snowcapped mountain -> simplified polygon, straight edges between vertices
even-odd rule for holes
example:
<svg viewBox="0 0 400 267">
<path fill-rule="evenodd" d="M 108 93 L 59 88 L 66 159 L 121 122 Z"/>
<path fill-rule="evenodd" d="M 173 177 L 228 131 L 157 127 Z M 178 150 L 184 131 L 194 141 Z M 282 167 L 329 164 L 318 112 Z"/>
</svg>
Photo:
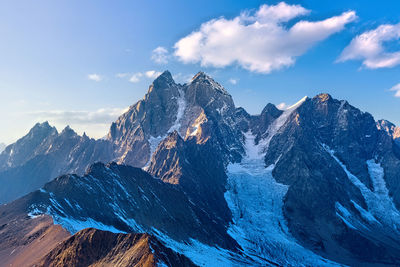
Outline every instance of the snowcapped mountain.
<svg viewBox="0 0 400 267">
<path fill-rule="evenodd" d="M 89 249 L 95 249 L 96 244 L 87 242 L 89 236 L 95 235 L 108 240 L 134 239 L 143 241 L 145 249 L 141 259 L 146 260 L 161 252 L 165 252 L 170 262 L 178 262 L 182 265 L 217 266 L 259 265 L 284 266 L 388 265 L 400 265 L 400 194 L 398 185 L 400 180 L 400 165 L 399 128 L 386 121 L 375 121 L 371 115 L 324 93 L 311 98 L 306 97 L 284 111 L 278 109 L 272 104 L 267 104 L 259 115 L 250 115 L 242 108 L 236 108 L 231 96 L 224 88 L 205 73 L 199 72 L 187 85 L 176 84 L 167 70 L 153 82 L 144 98 L 132 106 L 112 124 L 106 140 L 96 140 L 79 136 L 67 127 L 61 134 L 46 123 L 37 125 L 24 137 L 8 147 L 0 156 L 0 180 L 4 186 L 0 201 L 9 201 L 29 192 L 33 192 L 6 205 L 0 206 L 0 237 L 9 236 L 16 232 L 14 222 L 24 229 L 46 221 L 49 231 L 56 232 L 49 220 L 67 230 L 68 235 L 60 235 L 61 245 L 48 244 L 38 261 L 47 262 L 66 257 L 66 252 L 84 242 Z M 99 264 L 113 262 L 109 255 L 116 253 L 128 261 L 132 259 L 130 249 L 116 250 L 120 243 L 116 242 L 98 253 Z M 10 246 L 6 238 L 0 240 L 0 255 L 6 255 Z M 13 241 L 13 250 L 24 251 L 25 245 Z M 77 251 L 71 258 L 83 260 L 81 251 Z M 24 243 L 35 244 L 37 235 Z M 64 173 L 77 173 L 62 175 L 49 182 L 51 178 Z M 89 227 L 100 229 L 79 231 Z M 139 236 L 131 233 L 148 233 Z"/>
</svg>

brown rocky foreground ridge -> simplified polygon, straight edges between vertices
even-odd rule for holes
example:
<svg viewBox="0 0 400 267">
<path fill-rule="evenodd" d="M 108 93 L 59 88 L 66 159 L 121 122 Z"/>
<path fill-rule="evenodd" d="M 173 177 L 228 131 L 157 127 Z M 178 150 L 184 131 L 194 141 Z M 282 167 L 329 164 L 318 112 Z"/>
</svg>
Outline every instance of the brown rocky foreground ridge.
<svg viewBox="0 0 400 267">
<path fill-rule="evenodd" d="M 195 266 L 189 259 L 182 255 L 174 252 L 170 249 L 166 247 L 154 237 L 148 234 L 117 234 L 90 228 L 81 231 L 72 236 L 60 244 L 40 260 L 37 266 L 52 266 L 56 267 L 69 266 L 83 267 L 88 266 L 115 266 L 174 266 Z"/>
</svg>

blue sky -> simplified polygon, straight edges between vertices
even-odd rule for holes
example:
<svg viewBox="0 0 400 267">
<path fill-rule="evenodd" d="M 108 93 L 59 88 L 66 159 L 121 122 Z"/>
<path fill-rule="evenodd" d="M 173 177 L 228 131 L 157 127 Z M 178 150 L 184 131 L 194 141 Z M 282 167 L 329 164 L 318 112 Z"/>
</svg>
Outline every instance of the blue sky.
<svg viewBox="0 0 400 267">
<path fill-rule="evenodd" d="M 151 1 L 0 1 L 0 125 L 0 142 L 10 143 L 23 135 L 38 121 L 48 120 L 60 130 L 67 124 L 81 133 L 85 130 L 89 136 L 100 137 L 106 134 L 110 122 L 116 119 L 122 111 L 143 97 L 149 85 L 158 72 L 169 69 L 179 82 L 183 82 L 200 70 L 205 71 L 228 89 L 237 105 L 245 107 L 250 113 L 257 114 L 269 102 L 276 104 L 291 104 L 306 95 L 311 97 L 320 92 L 327 92 L 339 99 L 345 99 L 362 110 L 370 112 L 377 119 L 384 118 L 400 125 L 400 91 L 389 91 L 400 83 L 398 55 L 400 34 L 400 3 L 396 1 L 286 1 L 284 5 L 276 1 Z M 337 20 L 329 22 L 329 29 L 321 28 L 315 22 L 320 22 L 332 18 Z M 201 45 L 194 41 L 193 32 L 202 38 Z M 297 27 L 300 21 L 313 22 L 301 27 Z M 367 39 L 379 30 L 378 39 Z M 153 52 L 158 47 L 159 55 L 166 57 L 155 57 Z M 380 25 L 391 25 L 384 32 Z M 353 39 L 361 35 L 368 38 Z M 364 49 L 368 40 L 368 52 Z"/>
</svg>

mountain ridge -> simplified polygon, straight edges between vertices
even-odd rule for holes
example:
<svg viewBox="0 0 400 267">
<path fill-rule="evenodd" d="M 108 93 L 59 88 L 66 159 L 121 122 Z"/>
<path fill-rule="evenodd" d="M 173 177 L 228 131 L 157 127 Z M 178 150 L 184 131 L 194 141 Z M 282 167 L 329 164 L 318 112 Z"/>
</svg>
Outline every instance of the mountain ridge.
<svg viewBox="0 0 400 267">
<path fill-rule="evenodd" d="M 191 82 L 183 85 L 175 83 L 170 72 L 166 71 L 153 82 L 144 98 L 133 105 L 112 124 L 106 140 L 97 141 L 86 137 L 79 137 L 68 128 L 60 134 L 44 134 L 43 141 L 17 143 L 23 150 L 32 146 L 34 151 L 49 151 L 44 147 L 52 145 L 52 154 L 41 154 L 26 158 L 10 155 L 10 150 L 0 155 L 16 165 L 2 173 L 20 171 L 21 181 L 25 181 L 26 171 L 36 168 L 40 177 L 47 172 L 37 167 L 60 164 L 60 159 L 54 155 L 70 155 L 61 159 L 61 171 L 78 170 L 82 173 L 62 175 L 43 186 L 35 183 L 36 191 L 7 205 L 0 206 L 0 214 L 9 214 L 10 206 L 21 205 L 24 212 L 36 215 L 48 214 L 72 234 L 87 227 L 124 232 L 145 232 L 155 235 L 163 244 L 184 255 L 198 265 L 210 265 L 212 259 L 228 265 L 240 264 L 272 264 L 294 266 L 300 265 L 377 264 L 400 263 L 400 234 L 396 227 L 400 222 L 400 189 L 399 185 L 400 156 L 397 136 L 398 128 L 386 121 L 377 121 L 368 113 L 351 106 L 347 101 L 334 99 L 331 95 L 323 93 L 311 98 L 306 97 L 287 109 L 281 110 L 268 103 L 258 115 L 250 115 L 242 108 L 235 107 L 233 100 L 224 88 L 205 73 L 199 72 Z M 211 259 L 200 257 L 201 251 L 206 251 L 216 257 Z M 104 203 L 109 209 L 102 209 L 98 203 Z M 389 209 L 391 216 L 384 213 Z M 270 228 L 264 228 L 267 221 Z"/>
</svg>

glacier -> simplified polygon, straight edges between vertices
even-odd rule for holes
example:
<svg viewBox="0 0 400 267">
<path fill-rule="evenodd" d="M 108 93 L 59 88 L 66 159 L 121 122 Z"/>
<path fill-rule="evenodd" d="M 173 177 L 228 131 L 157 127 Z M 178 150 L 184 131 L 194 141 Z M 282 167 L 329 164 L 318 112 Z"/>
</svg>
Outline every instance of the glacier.
<svg viewBox="0 0 400 267">
<path fill-rule="evenodd" d="M 253 260 L 256 265 L 263 265 L 270 261 L 285 266 L 340 266 L 321 257 L 301 246 L 289 232 L 286 222 L 283 215 L 283 199 L 287 192 L 288 186 L 276 182 L 272 174 L 275 165 L 265 167 L 264 159 L 265 152 L 265 147 L 282 126 L 290 114 L 293 109 L 289 109 L 282 114 L 270 128 L 266 143 L 265 140 L 257 145 L 255 143 L 255 137 L 252 133 L 248 132 L 244 134 L 246 155 L 240 163 L 229 164 L 227 168 L 228 182 L 228 189 L 225 194 L 225 198 L 232 213 L 233 218 L 233 222 L 229 227 L 228 232 L 239 244 L 242 248 L 244 253 Z"/>
</svg>

